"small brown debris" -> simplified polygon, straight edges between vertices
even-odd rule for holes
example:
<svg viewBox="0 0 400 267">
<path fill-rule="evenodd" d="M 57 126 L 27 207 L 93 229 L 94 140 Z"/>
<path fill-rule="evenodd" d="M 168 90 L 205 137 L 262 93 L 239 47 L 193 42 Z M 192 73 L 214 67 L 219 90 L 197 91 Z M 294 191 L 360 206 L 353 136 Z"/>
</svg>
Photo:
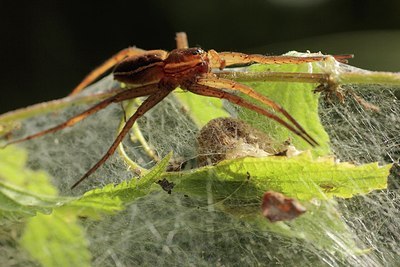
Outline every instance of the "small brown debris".
<svg viewBox="0 0 400 267">
<path fill-rule="evenodd" d="M 272 191 L 269 191 L 264 194 L 262 201 L 262 205 L 261 206 L 263 215 L 272 222 L 282 221 L 286 221 L 291 220 L 299 216 L 305 212 L 306 208 L 301 205 L 296 199 L 290 198 L 280 193 Z"/>
<path fill-rule="evenodd" d="M 159 184 L 164 191 L 168 192 L 168 194 L 171 194 L 173 187 L 174 189 L 175 184 L 173 182 L 169 182 L 166 178 L 161 179 L 163 180 L 159 180 L 155 183 Z"/>
</svg>

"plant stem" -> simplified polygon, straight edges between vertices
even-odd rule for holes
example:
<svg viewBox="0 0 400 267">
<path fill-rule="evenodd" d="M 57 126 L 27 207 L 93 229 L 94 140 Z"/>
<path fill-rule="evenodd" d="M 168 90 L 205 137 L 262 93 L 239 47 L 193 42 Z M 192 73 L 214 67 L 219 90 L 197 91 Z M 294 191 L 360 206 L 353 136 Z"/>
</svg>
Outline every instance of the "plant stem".
<svg viewBox="0 0 400 267">
<path fill-rule="evenodd" d="M 304 73 L 282 72 L 260 72 L 238 71 L 222 71 L 217 73 L 217 76 L 222 78 L 231 79 L 241 82 L 261 82 L 265 81 L 276 82 L 290 82 L 313 83 L 326 83 L 333 76 L 328 73 Z M 340 85 L 349 84 L 374 84 L 398 86 L 400 87 L 400 73 L 368 71 L 354 68 L 357 71 L 346 72 L 338 71 L 335 78 Z"/>
<path fill-rule="evenodd" d="M 36 104 L 5 113 L 0 115 L 0 123 L 8 123 L 13 121 L 26 119 L 38 115 L 51 112 L 65 108 L 73 105 L 86 104 L 94 103 L 107 98 L 123 90 L 124 89 L 116 88 L 104 92 L 92 94 L 84 95 L 79 95 L 73 96 Z"/>
</svg>

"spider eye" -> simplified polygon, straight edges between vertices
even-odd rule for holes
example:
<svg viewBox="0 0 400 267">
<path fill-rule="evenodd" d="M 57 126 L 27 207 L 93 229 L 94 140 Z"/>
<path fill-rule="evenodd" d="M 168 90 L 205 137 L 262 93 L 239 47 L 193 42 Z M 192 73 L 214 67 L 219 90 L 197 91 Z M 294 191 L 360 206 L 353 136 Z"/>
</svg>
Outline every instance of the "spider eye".
<svg viewBox="0 0 400 267">
<path fill-rule="evenodd" d="M 192 55 L 200 55 L 202 52 L 203 51 L 199 48 L 195 49 L 194 48 L 191 52 Z"/>
</svg>

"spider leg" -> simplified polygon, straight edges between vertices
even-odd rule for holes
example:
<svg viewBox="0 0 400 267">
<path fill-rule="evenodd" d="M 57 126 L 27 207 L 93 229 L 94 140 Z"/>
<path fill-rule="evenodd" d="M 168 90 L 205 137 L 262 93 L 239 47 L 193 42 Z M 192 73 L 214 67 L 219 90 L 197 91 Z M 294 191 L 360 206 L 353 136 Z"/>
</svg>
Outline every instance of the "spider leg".
<svg viewBox="0 0 400 267">
<path fill-rule="evenodd" d="M 310 140 L 312 145 L 318 145 L 318 142 L 313 139 L 295 119 L 281 106 L 277 103 L 265 96 L 257 92 L 250 87 L 233 81 L 212 76 L 213 75 L 208 75 L 197 80 L 197 84 L 208 86 L 215 88 L 224 88 L 239 91 L 259 101 L 284 115 L 298 130 L 300 132 Z"/>
<path fill-rule="evenodd" d="M 133 115 L 129 118 L 119 134 L 105 154 L 97 163 L 78 180 L 71 186 L 71 189 L 75 188 L 80 183 L 94 172 L 114 153 L 118 146 L 129 131 L 138 118 L 139 118 L 157 104 L 169 94 L 173 89 L 163 90 L 158 89 L 157 91 L 153 93 L 141 104 Z"/>
<path fill-rule="evenodd" d="M 207 86 L 201 85 L 196 84 L 186 89 L 196 94 L 205 96 L 218 98 L 225 99 L 232 103 L 254 111 L 269 118 L 274 120 L 284 126 L 291 131 L 304 139 L 308 143 L 313 146 L 316 144 L 316 141 L 298 130 L 279 117 L 263 108 L 260 107 L 252 103 L 247 101 L 241 97 L 225 91 L 215 88 Z"/>
<path fill-rule="evenodd" d="M 306 56 L 302 57 L 298 56 L 266 56 L 258 54 L 247 54 L 235 52 L 220 52 L 218 53 L 213 50 L 209 50 L 209 54 L 212 59 L 212 67 L 221 69 L 221 65 L 218 64 L 218 62 L 223 62 L 224 66 L 238 65 L 258 63 L 265 64 L 299 64 L 313 62 L 323 61 L 333 56 L 328 55 L 314 56 Z M 354 57 L 351 55 L 338 55 L 337 59 L 342 62 L 347 62 L 347 59 Z"/>
<path fill-rule="evenodd" d="M 186 33 L 184 32 L 179 32 L 177 33 L 175 38 L 178 50 L 179 49 L 185 49 L 189 48 L 187 37 Z"/>
<path fill-rule="evenodd" d="M 120 102 L 124 100 L 133 98 L 152 94 L 158 90 L 156 84 L 151 84 L 149 85 L 143 86 L 126 90 L 119 93 L 104 100 L 84 111 L 72 117 L 66 121 L 53 127 L 28 136 L 23 138 L 14 140 L 7 143 L 4 147 L 9 146 L 7 145 L 18 143 L 36 138 L 44 135 L 50 133 L 58 131 L 67 127 L 71 127 L 80 121 L 93 114 L 106 107 L 112 103 Z"/>
<path fill-rule="evenodd" d="M 354 58 L 354 55 L 352 54 L 344 54 L 340 55 L 332 55 L 336 60 L 342 63 L 348 63 L 348 59 L 350 59 Z"/>
<path fill-rule="evenodd" d="M 70 94 L 71 95 L 77 94 L 90 84 L 93 82 L 100 76 L 108 70 L 114 66 L 123 59 L 129 56 L 132 56 L 140 54 L 146 51 L 135 47 L 130 47 L 120 51 L 108 59 L 102 64 L 89 73 L 72 91 Z"/>
</svg>

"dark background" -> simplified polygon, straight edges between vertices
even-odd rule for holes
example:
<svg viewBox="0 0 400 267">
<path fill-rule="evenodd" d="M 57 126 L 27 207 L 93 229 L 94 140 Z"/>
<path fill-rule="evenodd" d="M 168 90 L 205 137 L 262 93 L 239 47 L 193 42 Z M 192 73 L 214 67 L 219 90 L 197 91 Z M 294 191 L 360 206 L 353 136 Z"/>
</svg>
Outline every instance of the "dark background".
<svg viewBox="0 0 400 267">
<path fill-rule="evenodd" d="M 359 67 L 376 70 L 400 71 L 400 1 L 344 0 L 251 0 L 243 1 L 193 0 L 91 1 L 26 1 L 8 1 L 0 0 L 0 76 L 1 86 L 0 113 L 35 103 L 63 97 L 91 70 L 105 59 L 121 49 L 133 45 L 145 49 L 171 49 L 175 47 L 174 34 L 178 31 L 187 31 L 190 45 L 199 45 L 206 49 L 215 49 L 219 51 L 236 51 L 278 54 L 293 50 L 332 53 L 354 53 L 357 57 L 350 63 Z"/>
</svg>

